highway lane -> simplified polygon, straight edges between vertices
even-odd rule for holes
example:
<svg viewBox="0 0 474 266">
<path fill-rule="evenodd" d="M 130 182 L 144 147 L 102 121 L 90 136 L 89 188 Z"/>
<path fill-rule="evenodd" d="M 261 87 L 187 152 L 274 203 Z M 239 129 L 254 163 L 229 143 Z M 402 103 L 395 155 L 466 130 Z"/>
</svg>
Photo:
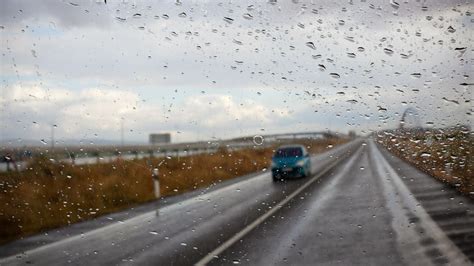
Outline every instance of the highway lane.
<svg viewBox="0 0 474 266">
<path fill-rule="evenodd" d="M 470 261 L 433 221 L 416 200 L 391 165 L 387 162 L 379 149 L 371 140 L 347 161 L 336 169 L 325 185 L 310 187 L 270 218 L 225 250 L 206 262 L 212 265 L 233 264 L 256 265 L 435 265 L 441 264 L 458 265 L 471 265 Z M 403 167 L 407 164 L 399 161 Z"/>
<path fill-rule="evenodd" d="M 111 264 L 137 262 L 159 263 L 167 265 L 176 265 L 189 264 L 197 261 L 236 232 L 240 230 L 304 183 L 306 179 L 295 180 L 291 182 L 274 184 L 269 173 L 265 172 L 259 175 L 223 187 L 205 194 L 195 196 L 176 203 L 164 206 L 159 209 L 158 213 L 154 210 L 120 222 L 115 223 L 37 247 L 33 247 L 18 254 L 9 256 L 0 260 L 1 264 L 14 264 L 33 263 L 43 265 L 66 263 L 81 265 L 90 263 Z M 360 140 L 338 147 L 312 158 L 312 164 L 313 172 L 317 173 L 328 166 L 332 162 L 350 154 L 360 145 Z M 5 247 L 16 250 L 16 247 Z"/>
<path fill-rule="evenodd" d="M 62 264 L 84 265 L 89 264 L 185 265 L 198 264 L 299 265 L 419 265 L 442 264 L 471 265 L 466 257 L 441 230 L 412 195 L 397 172 L 405 163 L 386 159 L 386 151 L 380 149 L 370 140 L 358 140 L 312 158 L 314 175 L 310 178 L 289 181 L 282 183 L 273 183 L 268 172 L 233 183 L 210 192 L 185 199 L 179 202 L 164 206 L 157 211 L 146 212 L 127 220 L 109 225 L 28 250 L 19 254 L 0 259 L 0 265 L 10 265 L 32 263 L 41 265 Z M 429 234 L 430 245 L 425 243 Z"/>
</svg>

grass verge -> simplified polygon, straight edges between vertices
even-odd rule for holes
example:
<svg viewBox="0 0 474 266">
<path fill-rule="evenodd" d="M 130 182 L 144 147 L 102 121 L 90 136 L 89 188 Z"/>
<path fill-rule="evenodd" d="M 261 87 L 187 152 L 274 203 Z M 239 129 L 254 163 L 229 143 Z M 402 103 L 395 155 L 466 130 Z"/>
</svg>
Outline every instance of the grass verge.
<svg viewBox="0 0 474 266">
<path fill-rule="evenodd" d="M 378 142 L 384 146 L 390 151 L 400 158 L 410 163 L 423 171 L 436 178 L 455 187 L 464 194 L 474 198 L 474 139 L 472 133 L 466 130 L 457 129 L 455 130 L 434 130 L 423 132 L 412 132 L 408 131 L 390 132 L 380 132 L 377 137 Z"/>
</svg>

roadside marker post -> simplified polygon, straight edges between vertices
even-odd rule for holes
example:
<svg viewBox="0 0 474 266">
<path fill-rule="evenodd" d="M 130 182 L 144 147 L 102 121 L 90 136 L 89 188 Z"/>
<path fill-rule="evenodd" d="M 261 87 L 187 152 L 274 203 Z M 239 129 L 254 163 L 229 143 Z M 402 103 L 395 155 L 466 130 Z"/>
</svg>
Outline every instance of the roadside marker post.
<svg viewBox="0 0 474 266">
<path fill-rule="evenodd" d="M 158 168 L 154 168 L 152 171 L 152 177 L 154 185 L 154 190 L 155 198 L 160 198 L 160 191 L 159 176 L 159 172 Z"/>
</svg>

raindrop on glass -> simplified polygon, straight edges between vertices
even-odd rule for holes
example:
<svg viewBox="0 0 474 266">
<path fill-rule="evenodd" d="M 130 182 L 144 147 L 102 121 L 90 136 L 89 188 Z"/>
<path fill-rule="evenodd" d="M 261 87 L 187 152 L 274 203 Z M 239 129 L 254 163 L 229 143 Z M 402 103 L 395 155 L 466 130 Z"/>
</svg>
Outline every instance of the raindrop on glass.
<svg viewBox="0 0 474 266">
<path fill-rule="evenodd" d="M 224 19 L 223 17 L 224 21 L 230 24 L 234 22 L 234 19 L 233 19 L 229 17 L 224 17 Z"/>
<path fill-rule="evenodd" d="M 330 76 L 335 79 L 341 78 L 339 77 L 341 76 L 337 73 L 330 73 Z"/>
<path fill-rule="evenodd" d="M 246 13 L 243 15 L 243 19 L 244 18 L 248 20 L 252 20 L 253 18 L 253 17 L 251 14 L 247 13 Z"/>
<path fill-rule="evenodd" d="M 388 48 L 384 48 L 384 52 L 388 55 L 392 55 L 394 52 L 394 51 Z"/>
<path fill-rule="evenodd" d="M 313 42 L 306 42 L 306 46 L 314 50 L 316 49 L 316 48 Z"/>
<path fill-rule="evenodd" d="M 259 135 L 255 135 L 253 138 L 253 142 L 255 145 L 259 145 L 259 146 L 263 144 L 264 143 L 264 139 L 263 136 Z"/>
</svg>

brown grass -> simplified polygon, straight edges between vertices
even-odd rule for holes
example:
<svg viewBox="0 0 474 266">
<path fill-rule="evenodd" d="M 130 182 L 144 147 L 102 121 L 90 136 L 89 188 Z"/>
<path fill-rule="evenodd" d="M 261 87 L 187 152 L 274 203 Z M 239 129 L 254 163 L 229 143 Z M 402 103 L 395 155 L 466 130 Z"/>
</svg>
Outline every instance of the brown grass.
<svg viewBox="0 0 474 266">
<path fill-rule="evenodd" d="M 27 170 L 19 172 L 0 173 L 0 243 L 2 243 L 42 231 L 70 224 L 131 207 L 154 199 L 151 175 L 151 170 L 159 165 L 161 189 L 161 195 L 166 196 L 178 194 L 235 177 L 258 171 L 268 166 L 273 147 L 258 149 L 248 149 L 229 152 L 224 149 L 219 149 L 215 154 L 206 154 L 177 158 L 149 158 L 129 161 L 119 160 L 109 163 L 76 166 L 68 164 L 61 164 L 51 161 L 46 158 L 38 158 L 31 162 Z M 296 141 L 307 146 L 312 153 L 321 152 L 348 140 L 342 139 L 318 140 Z"/>
<path fill-rule="evenodd" d="M 474 198 L 474 140 L 471 133 L 467 131 L 457 130 L 444 131 L 438 130 L 432 130 L 434 131 L 421 133 L 400 132 L 393 134 L 381 133 L 378 137 L 378 141 L 394 154 L 434 177 L 446 183 L 453 185 L 460 191 Z"/>
</svg>

